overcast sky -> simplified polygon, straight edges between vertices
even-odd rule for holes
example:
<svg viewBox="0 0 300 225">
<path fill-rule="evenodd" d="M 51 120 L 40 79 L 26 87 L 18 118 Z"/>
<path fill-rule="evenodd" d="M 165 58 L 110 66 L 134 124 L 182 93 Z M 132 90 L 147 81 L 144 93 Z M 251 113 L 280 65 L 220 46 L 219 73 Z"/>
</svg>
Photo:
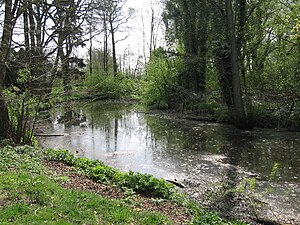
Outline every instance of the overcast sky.
<svg viewBox="0 0 300 225">
<path fill-rule="evenodd" d="M 136 14 L 134 18 L 130 21 L 129 26 L 132 27 L 128 40 L 124 41 L 130 46 L 131 49 L 136 51 L 137 45 L 137 41 L 142 49 L 143 38 L 143 24 L 144 26 L 144 30 L 146 37 L 147 38 L 149 43 L 150 35 L 151 13 L 151 4 L 154 9 L 154 14 L 155 12 L 156 17 L 160 16 L 162 11 L 162 7 L 158 0 L 128 0 L 126 6 L 134 8 L 136 10 Z M 159 32 L 160 34 L 160 38 L 162 38 L 162 31 L 160 28 Z M 141 49 L 140 49 L 141 52 L 143 50 Z"/>
<path fill-rule="evenodd" d="M 127 39 L 121 41 L 116 44 L 117 55 L 123 55 L 126 50 L 130 50 L 134 54 L 136 58 L 140 55 L 144 56 L 143 46 L 145 46 L 146 51 L 146 55 L 149 56 L 148 48 L 150 37 L 151 11 L 151 5 L 153 6 L 156 17 L 160 17 L 162 10 L 162 5 L 158 2 L 161 0 L 127 0 L 124 10 L 128 10 L 129 7 L 134 8 L 136 12 L 134 17 L 129 21 L 128 25 L 130 29 L 127 34 L 123 33 L 124 34 L 117 33 L 116 36 L 117 39 L 122 39 L 123 37 L 128 35 Z M 157 47 L 164 45 L 163 36 L 163 24 L 160 24 L 158 31 L 159 35 L 158 36 Z M 86 47 L 77 49 L 74 53 L 84 57 L 86 56 L 89 48 L 89 42 Z M 22 27 L 21 19 L 19 24 L 17 24 L 17 29 L 15 29 L 15 33 L 14 38 L 16 41 L 23 38 L 23 34 L 18 35 L 18 27 Z M 95 47 L 102 47 L 102 44 L 103 38 L 100 36 L 95 38 L 93 45 Z M 3 20 L 3 15 L 1 15 L 1 20 Z M 144 30 L 145 35 L 142 34 Z"/>
<path fill-rule="evenodd" d="M 129 7 L 134 8 L 136 12 L 134 18 L 129 21 L 128 25 L 130 28 L 127 33 L 116 33 L 117 39 L 122 39 L 123 37 L 129 35 L 126 39 L 121 41 L 116 44 L 117 55 L 123 55 L 126 50 L 132 52 L 136 58 L 140 55 L 144 56 L 144 52 L 143 48 L 144 44 L 146 47 L 146 53 L 148 57 L 149 53 L 147 45 L 150 39 L 150 32 L 151 4 L 153 5 L 156 15 L 161 15 L 162 7 L 158 0 L 128 0 L 125 6 L 125 10 L 128 10 Z M 163 45 L 163 24 L 161 24 L 158 30 L 159 36 L 157 43 L 157 47 Z M 101 37 L 96 38 L 100 42 L 103 41 Z M 145 36 L 145 45 L 143 42 L 144 38 L 142 37 Z M 94 46 L 97 46 L 96 42 L 97 40 L 95 40 Z M 143 36 L 143 29 L 145 34 Z M 144 23 L 144 28 L 142 27 Z"/>
</svg>

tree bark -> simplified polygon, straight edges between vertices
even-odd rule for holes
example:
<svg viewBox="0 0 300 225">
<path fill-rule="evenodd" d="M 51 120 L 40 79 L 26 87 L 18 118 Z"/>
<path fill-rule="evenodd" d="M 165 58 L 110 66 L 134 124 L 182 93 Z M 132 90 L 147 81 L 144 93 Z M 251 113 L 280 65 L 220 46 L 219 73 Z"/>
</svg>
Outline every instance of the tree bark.
<svg viewBox="0 0 300 225">
<path fill-rule="evenodd" d="M 112 42 L 112 49 L 113 65 L 113 72 L 114 76 L 117 76 L 118 68 L 116 57 L 116 49 L 115 36 L 115 32 L 113 26 L 113 22 L 111 21 L 109 21 L 110 25 L 111 38 Z"/>
<path fill-rule="evenodd" d="M 104 72 L 108 72 L 108 40 L 107 23 L 105 13 L 104 15 L 103 22 L 104 36 L 104 40 L 103 45 L 104 43 L 103 49 L 104 47 L 103 52 L 103 66 Z"/>
<path fill-rule="evenodd" d="M 240 77 L 238 56 L 237 43 L 233 13 L 232 8 L 232 1 L 230 0 L 225 0 L 225 6 L 227 19 L 229 37 L 231 58 L 231 63 L 233 82 L 234 107 L 234 122 L 236 127 L 242 128 L 246 127 L 246 121 L 243 103 L 241 93 Z"/>
<path fill-rule="evenodd" d="M 5 66 L 10 50 L 11 39 L 13 24 L 14 26 L 13 16 L 11 11 L 12 7 L 12 0 L 5 0 L 5 8 L 4 23 L 1 42 L 0 51 L 0 61 L 0 116 L 1 120 L 0 123 L 0 137 L 5 138 L 11 138 L 12 136 L 12 132 L 10 124 L 8 112 L 7 108 L 3 91 L 4 82 L 6 70 L 6 66 Z"/>
<path fill-rule="evenodd" d="M 25 11 L 23 15 L 23 19 L 24 33 L 24 40 L 25 48 L 26 52 L 29 52 L 30 48 L 29 35 L 29 31 L 28 18 L 28 14 L 26 10 Z"/>
<path fill-rule="evenodd" d="M 93 46 L 93 41 L 92 32 L 92 28 L 91 26 L 93 25 L 90 25 L 89 29 L 91 30 L 89 30 L 90 34 L 90 39 L 89 37 L 90 41 L 89 39 L 90 43 L 89 56 L 90 65 L 89 63 L 89 69 L 90 77 L 93 73 L 93 48 L 92 50 Z"/>
</svg>

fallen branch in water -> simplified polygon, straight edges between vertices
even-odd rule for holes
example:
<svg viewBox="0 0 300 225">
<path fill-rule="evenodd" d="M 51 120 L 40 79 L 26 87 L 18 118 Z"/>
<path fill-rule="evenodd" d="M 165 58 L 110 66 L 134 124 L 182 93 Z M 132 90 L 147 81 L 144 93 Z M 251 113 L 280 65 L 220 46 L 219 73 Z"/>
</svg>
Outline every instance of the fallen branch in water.
<svg viewBox="0 0 300 225">
<path fill-rule="evenodd" d="M 176 180 L 166 180 L 166 181 L 171 183 L 181 188 L 185 188 L 185 185 L 179 182 L 175 179 Z"/>
</svg>

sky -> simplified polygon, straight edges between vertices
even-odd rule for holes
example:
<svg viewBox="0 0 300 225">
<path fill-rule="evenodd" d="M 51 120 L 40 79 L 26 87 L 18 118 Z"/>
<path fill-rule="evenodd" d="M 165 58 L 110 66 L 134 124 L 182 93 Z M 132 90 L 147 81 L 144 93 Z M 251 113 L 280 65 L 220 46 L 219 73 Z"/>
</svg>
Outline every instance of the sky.
<svg viewBox="0 0 300 225">
<path fill-rule="evenodd" d="M 128 36 L 124 41 L 119 41 L 116 45 L 117 53 L 118 57 L 129 51 L 132 55 L 129 61 L 133 61 L 137 59 L 139 55 L 149 57 L 149 52 L 148 47 L 150 38 L 151 10 L 151 5 L 153 6 L 156 17 L 160 18 L 162 10 L 162 5 L 158 2 L 161 0 L 128 0 L 124 6 L 126 11 L 130 7 L 136 10 L 135 16 L 127 23 L 130 28 L 126 34 Z M 158 36 L 157 47 L 164 45 L 163 22 L 158 27 L 157 33 L 159 34 Z M 86 57 L 89 47 L 89 42 L 85 47 L 77 49 L 74 53 L 78 54 L 82 57 Z M 101 41 L 104 39 L 100 36 L 95 38 L 93 45 L 95 47 L 101 47 Z M 23 38 L 23 35 L 15 29 L 14 39 L 17 41 Z M 116 39 L 123 39 L 125 33 L 116 33 Z M 21 22 L 15 28 L 22 27 Z M 4 20 L 2 19 L 3 15 L 0 15 L 0 21 Z"/>
<path fill-rule="evenodd" d="M 129 36 L 127 40 L 122 43 L 123 46 L 129 45 L 132 50 L 136 52 L 137 51 L 143 52 L 143 29 L 145 33 L 146 38 L 146 42 L 149 42 L 150 36 L 151 14 L 151 5 L 152 5 L 155 11 L 155 15 L 160 17 L 162 11 L 162 7 L 158 0 L 128 0 L 126 5 L 135 9 L 137 12 L 134 18 L 130 21 L 129 26 L 133 28 L 132 29 Z M 163 25 L 161 22 L 159 31 L 159 39 L 163 39 Z M 158 44 L 159 46 L 160 42 L 160 40 Z M 144 25 L 144 29 L 143 28 Z"/>
<path fill-rule="evenodd" d="M 138 56 L 149 56 L 149 42 L 150 38 L 151 12 L 151 5 L 153 5 L 155 14 L 159 20 L 162 10 L 162 6 L 159 2 L 159 0 L 128 0 L 124 6 L 124 10 L 128 10 L 131 6 L 136 12 L 133 18 L 129 21 L 127 26 L 129 27 L 128 32 L 120 33 L 116 33 L 116 40 L 120 40 L 124 38 L 124 36 L 129 36 L 124 40 L 117 42 L 116 46 L 118 58 L 126 53 L 130 52 L 132 54 L 128 58 L 128 65 L 136 62 Z M 158 36 L 157 47 L 164 45 L 163 23 L 160 23 L 157 30 Z M 99 42 L 103 41 L 101 35 L 100 37 L 96 37 L 93 46 L 102 46 Z M 88 49 L 89 45 L 86 45 L 87 49 Z M 145 62 L 145 59 L 142 60 Z"/>
</svg>

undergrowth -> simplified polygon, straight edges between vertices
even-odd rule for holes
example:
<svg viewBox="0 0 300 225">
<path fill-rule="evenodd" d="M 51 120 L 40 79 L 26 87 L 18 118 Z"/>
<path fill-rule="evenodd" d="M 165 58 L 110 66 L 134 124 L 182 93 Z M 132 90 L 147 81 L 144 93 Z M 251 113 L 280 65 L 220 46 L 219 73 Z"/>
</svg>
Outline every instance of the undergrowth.
<svg viewBox="0 0 300 225">
<path fill-rule="evenodd" d="M 47 159 L 52 160 L 61 161 L 80 170 L 86 174 L 91 179 L 102 183 L 106 183 L 110 184 L 115 185 L 120 188 L 130 188 L 135 191 L 142 194 L 146 194 L 153 197 L 160 198 L 169 199 L 173 197 L 175 192 L 174 191 L 173 184 L 167 183 L 164 179 L 160 179 L 156 178 L 151 175 L 147 174 L 135 173 L 131 171 L 127 172 L 120 172 L 118 169 L 107 166 L 102 162 L 97 160 L 91 160 L 84 158 L 75 158 L 72 154 L 65 150 L 56 150 L 48 149 L 47 154 Z"/>
</svg>

